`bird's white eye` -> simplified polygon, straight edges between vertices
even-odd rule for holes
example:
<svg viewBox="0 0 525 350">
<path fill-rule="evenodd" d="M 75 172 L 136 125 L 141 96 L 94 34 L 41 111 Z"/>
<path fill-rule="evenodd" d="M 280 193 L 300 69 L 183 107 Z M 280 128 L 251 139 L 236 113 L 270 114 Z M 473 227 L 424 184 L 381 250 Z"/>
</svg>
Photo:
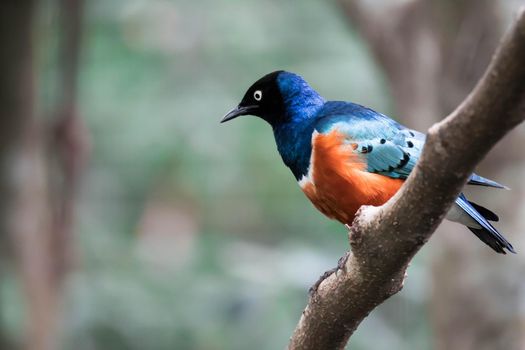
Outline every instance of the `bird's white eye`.
<svg viewBox="0 0 525 350">
<path fill-rule="evenodd" d="M 256 90 L 253 95 L 255 100 L 257 101 L 261 101 L 262 97 L 262 91 L 260 90 Z"/>
</svg>

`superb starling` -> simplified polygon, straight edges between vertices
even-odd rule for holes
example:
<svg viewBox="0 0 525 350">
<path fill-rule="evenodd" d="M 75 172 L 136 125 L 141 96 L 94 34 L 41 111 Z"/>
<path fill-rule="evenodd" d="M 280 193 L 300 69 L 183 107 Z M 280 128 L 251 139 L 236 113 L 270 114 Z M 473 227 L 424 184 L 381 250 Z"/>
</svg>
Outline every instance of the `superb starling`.
<svg viewBox="0 0 525 350">
<path fill-rule="evenodd" d="M 424 134 L 406 127 L 380 113 L 355 103 L 338 101 L 326 101 L 298 75 L 284 71 L 276 71 L 261 78 L 248 89 L 239 105 L 223 117 L 222 123 L 243 115 L 253 115 L 261 118 L 270 124 L 273 130 L 278 150 L 284 162 L 291 170 L 303 191 L 317 209 L 328 217 L 347 225 L 351 224 L 358 209 L 363 205 L 382 205 L 397 192 L 414 167 L 421 153 L 425 140 Z M 505 254 L 505 250 L 515 253 L 513 247 L 488 221 L 498 221 L 498 216 L 491 211 L 466 199 L 461 193 L 447 215 L 447 219 L 463 224 L 481 240 L 497 252 Z M 472 174 L 467 184 L 499 188 L 506 188 L 494 181 Z"/>
</svg>

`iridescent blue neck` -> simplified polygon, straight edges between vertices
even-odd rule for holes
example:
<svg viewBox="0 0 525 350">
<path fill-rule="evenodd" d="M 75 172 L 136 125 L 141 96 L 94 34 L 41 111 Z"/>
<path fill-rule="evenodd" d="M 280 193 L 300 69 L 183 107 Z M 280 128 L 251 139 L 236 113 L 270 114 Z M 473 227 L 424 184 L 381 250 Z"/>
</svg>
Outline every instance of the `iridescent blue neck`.
<svg viewBox="0 0 525 350">
<path fill-rule="evenodd" d="M 276 123 L 272 125 L 278 150 L 284 162 L 292 171 L 297 180 L 300 180 L 308 171 L 311 152 L 311 139 L 314 125 L 317 113 L 325 104 L 325 100 L 299 76 L 295 74 L 287 72 L 281 72 L 277 78 L 277 82 L 284 105 L 284 111 L 285 115 Z"/>
<path fill-rule="evenodd" d="M 273 127 L 274 135 L 278 150 L 284 163 L 289 167 L 298 181 L 305 175 L 307 174 L 310 163 L 310 158 L 312 150 L 311 143 L 311 139 L 314 128 L 314 118 L 310 121 L 305 121 L 302 123 L 295 122 L 283 123 L 277 126 Z"/>
<path fill-rule="evenodd" d="M 324 105 L 325 101 L 317 92 L 308 85 L 306 81 L 299 76 L 295 74 L 287 72 L 283 72 L 278 75 L 277 81 L 285 107 L 286 118 L 284 119 L 288 122 L 300 122 L 306 119 L 312 118 L 323 105 Z"/>
</svg>

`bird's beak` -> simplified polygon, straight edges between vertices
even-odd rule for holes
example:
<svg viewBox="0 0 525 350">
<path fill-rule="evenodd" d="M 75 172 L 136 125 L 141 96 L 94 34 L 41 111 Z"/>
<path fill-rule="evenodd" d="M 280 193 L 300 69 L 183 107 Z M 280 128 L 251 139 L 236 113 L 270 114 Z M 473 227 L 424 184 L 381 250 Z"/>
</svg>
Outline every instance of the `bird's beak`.
<svg viewBox="0 0 525 350">
<path fill-rule="evenodd" d="M 220 122 L 221 123 L 231 120 L 239 116 L 251 114 L 258 107 L 256 106 L 241 106 L 239 105 L 224 116 Z"/>
</svg>

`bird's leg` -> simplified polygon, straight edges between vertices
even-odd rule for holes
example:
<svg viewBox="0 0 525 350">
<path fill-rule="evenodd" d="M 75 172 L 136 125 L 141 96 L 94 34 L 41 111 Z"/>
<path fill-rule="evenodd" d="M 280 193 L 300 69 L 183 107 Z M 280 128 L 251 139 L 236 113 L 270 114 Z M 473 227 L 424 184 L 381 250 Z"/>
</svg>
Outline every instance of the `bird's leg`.
<svg viewBox="0 0 525 350">
<path fill-rule="evenodd" d="M 326 278 L 332 274 L 337 272 L 339 270 L 345 270 L 345 266 L 348 259 L 350 255 L 350 251 L 347 251 L 338 261 L 338 262 L 337 266 L 329 270 L 328 270 L 322 274 L 312 287 L 310 287 L 309 292 L 310 295 L 316 293 L 320 285 Z"/>
<path fill-rule="evenodd" d="M 342 270 L 346 272 L 346 264 L 350 255 L 350 251 L 346 251 L 345 253 L 338 261 L 337 269 Z"/>
<path fill-rule="evenodd" d="M 334 273 L 338 270 L 338 267 L 334 267 L 336 268 L 333 268 L 324 272 L 318 279 L 310 288 L 309 291 L 309 295 L 312 295 L 317 292 L 318 289 L 321 283 L 329 276 Z"/>
<path fill-rule="evenodd" d="M 336 267 L 329 270 L 323 273 L 315 283 L 309 290 L 309 294 L 311 295 L 316 292 L 317 292 L 318 288 L 323 281 L 329 276 L 334 273 L 335 273 L 339 270 L 347 271 L 345 266 L 350 255 L 350 251 L 347 251 L 338 261 L 338 263 Z M 346 224 L 345 223 L 344 227 L 350 231 L 351 227 L 350 225 Z"/>
</svg>

